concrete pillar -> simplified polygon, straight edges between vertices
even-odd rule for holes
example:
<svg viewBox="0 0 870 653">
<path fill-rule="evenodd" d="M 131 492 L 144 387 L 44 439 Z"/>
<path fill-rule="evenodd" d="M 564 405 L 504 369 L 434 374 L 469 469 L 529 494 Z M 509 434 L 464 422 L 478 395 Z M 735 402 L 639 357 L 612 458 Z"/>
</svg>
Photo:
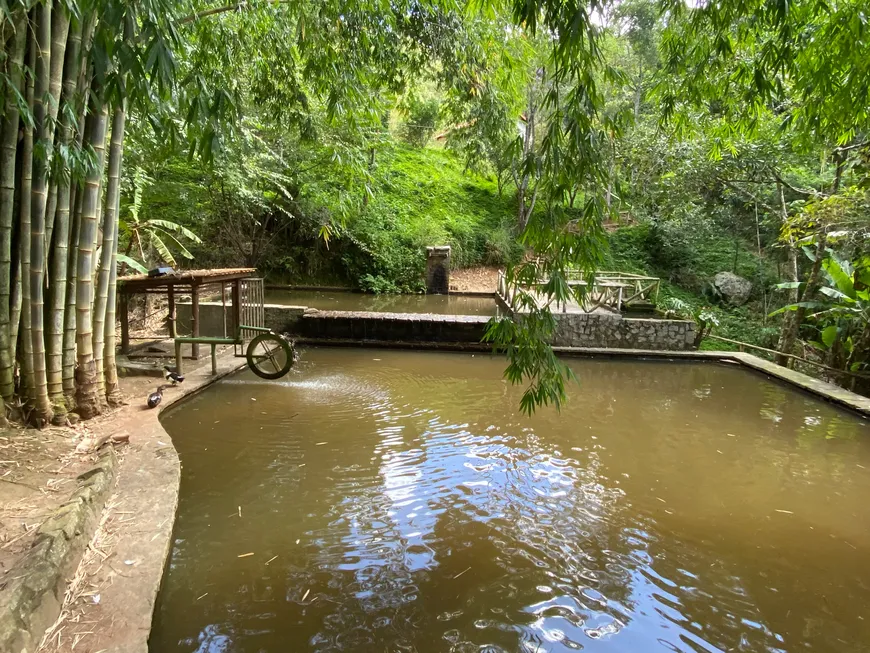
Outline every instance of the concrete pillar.
<svg viewBox="0 0 870 653">
<path fill-rule="evenodd" d="M 450 246 L 434 246 L 432 247 L 427 247 L 427 260 L 426 281 L 427 293 L 432 294 L 449 294 L 449 262 L 451 250 Z"/>
</svg>

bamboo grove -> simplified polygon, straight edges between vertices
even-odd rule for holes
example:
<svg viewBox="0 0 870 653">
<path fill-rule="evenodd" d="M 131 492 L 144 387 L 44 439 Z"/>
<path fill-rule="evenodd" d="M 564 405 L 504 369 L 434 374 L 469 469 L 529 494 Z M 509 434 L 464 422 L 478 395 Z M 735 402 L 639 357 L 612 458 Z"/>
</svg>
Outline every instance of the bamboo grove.
<svg viewBox="0 0 870 653">
<path fill-rule="evenodd" d="M 290 3 L 264 0 L 224 5 L 163 0 L 0 0 L 0 28 L 3 37 L 2 86 L 3 115 L 0 184 L 0 390 L 6 413 L 35 425 L 64 421 L 70 409 L 87 419 L 120 400 L 115 362 L 115 305 L 121 184 L 126 126 L 151 127 L 161 142 L 185 141 L 192 155 L 207 164 L 239 124 L 247 105 L 267 107 L 305 138 L 316 138 L 312 107 L 319 106 L 321 118 L 340 130 L 356 152 L 369 152 L 370 135 L 383 116 L 384 98 L 395 94 L 423 67 L 437 60 L 442 80 L 465 112 L 492 95 L 486 66 L 517 33 L 506 27 L 513 23 L 531 32 L 556 33 L 560 25 L 572 25 L 552 45 L 551 73 L 561 89 L 582 88 L 559 103 L 561 120 L 552 124 L 546 161 L 561 162 L 555 167 L 541 166 L 551 183 L 546 203 L 548 219 L 528 224 L 529 243 L 554 240 L 546 270 L 559 272 L 588 248 L 571 246 L 559 204 L 566 187 L 600 183 L 603 166 L 596 150 L 600 129 L 594 118 L 598 95 L 590 72 L 600 64 L 591 13 L 597 1 L 562 7 L 559 2 L 511 3 L 320 1 Z M 541 397 L 561 396 L 563 371 L 549 369 L 558 364 L 544 352 L 540 360 L 515 365 L 512 378 L 548 375 L 555 387 L 535 385 Z M 241 64 L 252 66 L 255 80 L 247 88 L 233 71 Z M 523 329 L 509 336 L 514 340 L 535 336 Z M 592 198 L 589 213 L 597 215 L 601 204 Z M 335 156 L 355 161 L 345 150 Z"/>
<path fill-rule="evenodd" d="M 159 83 L 166 61 L 158 50 L 165 37 L 161 3 L 54 3 L 49 0 L 38 3 L 20 2 L 4 6 L 0 27 L 4 41 L 2 90 L 3 114 L 0 159 L 0 393 L 7 413 L 36 425 L 64 422 L 71 409 L 87 419 L 120 400 L 115 360 L 115 311 L 118 216 L 127 103 L 157 96 L 154 88 L 142 84 L 145 63 L 158 69 L 151 78 Z"/>
</svg>

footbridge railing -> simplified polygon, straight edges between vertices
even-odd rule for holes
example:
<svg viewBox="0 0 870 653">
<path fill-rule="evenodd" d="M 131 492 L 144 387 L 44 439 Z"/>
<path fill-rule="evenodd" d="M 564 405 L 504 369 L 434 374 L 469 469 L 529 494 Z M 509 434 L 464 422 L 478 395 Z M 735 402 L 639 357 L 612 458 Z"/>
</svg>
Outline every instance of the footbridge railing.
<svg viewBox="0 0 870 653">
<path fill-rule="evenodd" d="M 569 285 L 584 287 L 583 300 L 577 307 L 588 312 L 601 308 L 608 308 L 618 312 L 637 307 L 654 307 L 657 303 L 660 286 L 660 278 L 629 273 L 606 271 L 596 271 L 590 279 L 580 271 L 570 271 L 567 276 Z M 506 305 L 513 308 L 517 289 L 514 283 L 509 283 L 504 272 L 500 270 L 498 278 L 497 292 Z M 569 303 L 560 306 L 563 312 L 568 312 Z M 537 285 L 543 285 L 546 280 L 541 280 Z M 535 287 L 525 289 L 534 292 Z"/>
</svg>

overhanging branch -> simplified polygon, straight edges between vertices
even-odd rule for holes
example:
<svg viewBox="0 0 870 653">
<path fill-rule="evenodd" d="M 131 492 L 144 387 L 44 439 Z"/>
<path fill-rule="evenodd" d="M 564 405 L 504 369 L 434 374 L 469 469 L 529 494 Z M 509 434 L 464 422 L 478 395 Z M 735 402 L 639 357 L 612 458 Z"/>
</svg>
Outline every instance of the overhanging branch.
<svg viewBox="0 0 870 653">
<path fill-rule="evenodd" d="M 203 18 L 211 16 L 250 8 L 250 4 L 245 1 L 235 3 L 193 13 L 181 19 L 180 24 L 189 24 Z M 266 0 L 266 4 L 283 4 L 289 2 L 289 0 Z"/>
</svg>

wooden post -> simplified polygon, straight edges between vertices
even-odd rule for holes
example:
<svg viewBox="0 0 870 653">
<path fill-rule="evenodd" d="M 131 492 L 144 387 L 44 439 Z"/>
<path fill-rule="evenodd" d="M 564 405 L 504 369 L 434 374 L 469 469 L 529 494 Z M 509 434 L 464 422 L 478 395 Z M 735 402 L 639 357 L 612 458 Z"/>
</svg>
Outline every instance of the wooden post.
<svg viewBox="0 0 870 653">
<path fill-rule="evenodd" d="M 121 332 L 121 353 L 125 355 L 129 353 L 130 344 L 129 327 L 129 294 L 128 294 L 122 290 L 120 296 L 120 310 Z"/>
<path fill-rule="evenodd" d="M 192 304 L 191 308 L 192 316 L 192 336 L 196 338 L 200 336 L 199 298 L 199 290 L 198 285 L 191 285 L 191 294 Z M 192 356 L 195 360 L 199 360 L 199 343 L 192 343 Z"/>
<path fill-rule="evenodd" d="M 169 336 L 174 339 L 177 335 L 176 324 L 175 292 L 174 289 L 174 285 L 168 285 L 168 308 Z"/>
<path fill-rule="evenodd" d="M 234 332 L 235 339 L 241 343 L 242 339 L 241 330 L 241 293 L 240 289 L 241 279 L 235 279 L 232 283 L 231 300 L 232 300 L 234 327 Z"/>
<path fill-rule="evenodd" d="M 221 282 L 221 293 L 222 309 L 223 331 L 223 335 L 226 339 L 227 335 L 227 325 L 226 302 L 226 284 L 223 282 Z"/>
<path fill-rule="evenodd" d="M 215 376 L 217 375 L 216 346 L 218 346 L 214 343 L 211 343 L 211 359 L 212 375 Z"/>
</svg>

